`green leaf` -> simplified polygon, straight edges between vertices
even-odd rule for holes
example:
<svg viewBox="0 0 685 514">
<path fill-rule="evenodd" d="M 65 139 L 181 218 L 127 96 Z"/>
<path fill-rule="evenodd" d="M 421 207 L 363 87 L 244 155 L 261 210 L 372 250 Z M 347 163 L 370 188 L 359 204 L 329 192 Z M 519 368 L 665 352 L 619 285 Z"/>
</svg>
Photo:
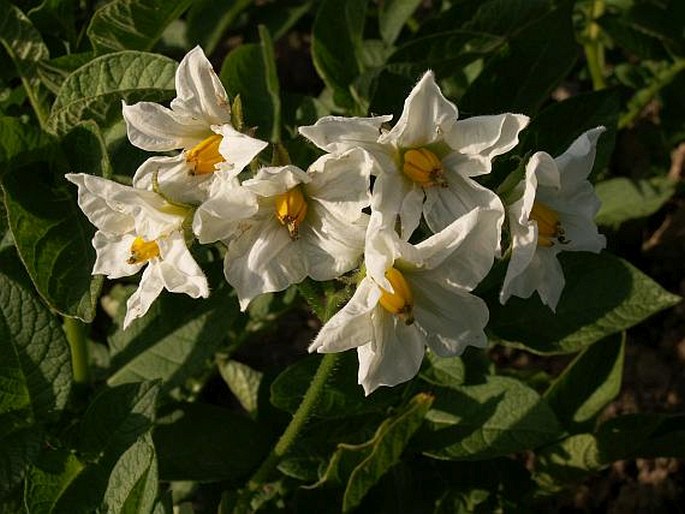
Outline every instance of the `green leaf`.
<svg viewBox="0 0 685 514">
<path fill-rule="evenodd" d="M 0 170 L 0 178 L 7 169 L 24 165 L 51 156 L 56 145 L 56 140 L 50 135 L 43 132 L 33 124 L 24 123 L 17 118 L 5 117 L 0 117 L 0 162 L 4 166 Z"/>
<path fill-rule="evenodd" d="M 192 299 L 186 295 L 167 293 L 158 298 L 144 317 L 135 321 L 125 330 L 118 329 L 109 339 L 111 358 L 109 384 L 113 385 L 144 380 L 162 380 L 161 391 L 165 393 L 182 384 L 190 377 L 205 369 L 207 365 L 230 332 L 239 316 L 238 304 L 228 285 L 222 282 L 212 289 L 212 293 L 208 299 Z M 118 318 L 124 317 L 125 303 L 122 298 Z"/>
<path fill-rule="evenodd" d="M 577 59 L 577 48 L 572 23 L 572 2 L 566 1 L 543 17 L 528 26 L 510 39 L 507 51 L 493 58 L 467 90 L 460 103 L 461 111 L 477 114 L 501 112 L 518 112 L 533 114 L 547 98 L 552 91 L 571 69 Z"/>
<path fill-rule="evenodd" d="M 105 389 L 94 399 L 86 412 L 81 428 L 80 449 L 84 454 L 96 456 L 99 463 L 105 465 L 114 463 L 126 449 L 130 447 L 139 437 L 149 431 L 155 418 L 155 405 L 160 385 L 156 382 L 142 382 L 122 385 Z"/>
<path fill-rule="evenodd" d="M 115 0 L 105 4 L 96 11 L 91 20 L 87 30 L 87 34 L 96 52 L 101 53 L 124 50 L 136 50 L 149 51 L 159 39 L 167 25 L 178 18 L 191 4 L 192 0 Z"/>
<path fill-rule="evenodd" d="M 252 4 L 252 0 L 195 0 L 192 4 L 187 14 L 187 37 L 189 41 L 197 41 L 208 55 L 213 53 L 227 31 L 244 10 Z M 261 10 L 267 6 L 260 6 Z"/>
<path fill-rule="evenodd" d="M 161 416 L 153 432 L 153 438 L 159 462 L 159 474 L 161 480 L 180 480 L 209 481 L 233 479 L 245 476 L 258 465 L 268 452 L 270 445 L 270 434 L 260 425 L 249 418 L 223 408 L 201 403 L 187 403 L 170 406 L 166 415 Z"/>
<path fill-rule="evenodd" d="M 325 418 L 337 418 L 373 412 L 383 411 L 398 400 L 401 388 L 390 389 L 386 388 L 377 391 L 370 397 L 365 397 L 363 390 L 357 383 L 357 370 L 358 366 L 355 352 L 347 352 L 340 356 L 339 365 L 328 380 L 315 408 L 314 416 Z M 312 380 L 321 360 L 321 355 L 313 355 L 298 361 L 280 374 L 271 385 L 271 403 L 275 406 L 291 413 L 295 412 L 299 406 Z"/>
<path fill-rule="evenodd" d="M 599 427 L 597 435 L 600 457 L 603 462 L 608 463 L 618 460 L 638 458 L 655 458 L 662 457 L 685 458 L 685 415 L 673 415 L 649 413 L 625 415 L 610 419 Z"/>
<path fill-rule="evenodd" d="M 492 364 L 488 357 L 481 350 L 469 346 L 461 356 L 446 358 L 440 357 L 432 352 L 427 352 L 419 377 L 430 384 L 447 387 L 452 387 L 467 384 L 482 383 L 490 372 L 489 368 Z"/>
<path fill-rule="evenodd" d="M 475 460 L 496 457 L 541 446 L 558 436 L 561 430 L 553 411 L 537 393 L 517 380 L 498 376 L 490 376 L 484 384 L 435 389 L 435 403 L 426 418 L 426 423 L 418 438 L 418 446 L 428 455 L 439 459 Z"/>
<path fill-rule="evenodd" d="M 597 152 L 593 169 L 593 175 L 606 168 L 612 156 L 616 135 L 616 129 L 620 108 L 620 96 L 617 90 L 612 89 L 577 95 L 549 106 L 533 119 L 521 136 L 521 141 L 515 150 L 520 156 L 530 152 L 544 151 L 555 157 L 561 155 L 581 133 L 598 126 L 604 126 L 608 129 L 601 136 L 597 145 Z M 558 130 L 561 125 L 565 130 Z"/>
<path fill-rule="evenodd" d="M 13 169 L 3 175 L 1 183 L 10 226 L 18 252 L 37 290 L 50 306 L 64 315 L 76 317 L 88 322 L 94 318 L 97 298 L 103 280 L 91 278 L 92 267 L 95 260 L 95 252 L 91 244 L 94 229 L 79 209 L 73 192 L 69 191 L 67 183 L 61 176 L 53 174 L 47 167 L 37 165 Z M 73 134 L 74 138 L 70 142 L 83 141 L 82 137 Z M 98 151 L 94 149 L 82 153 L 89 153 Z"/>
<path fill-rule="evenodd" d="M 628 220 L 646 217 L 660 209 L 673 195 L 676 189 L 676 183 L 667 177 L 655 177 L 650 179 L 634 180 L 623 177 L 619 177 L 600 182 L 595 186 L 595 190 L 602 203 L 600 210 L 595 219 L 598 224 L 617 227 L 623 222 Z"/>
<path fill-rule="evenodd" d="M 605 406 L 617 396 L 620 390 L 624 359 L 624 336 L 617 334 L 606 339 L 595 343 L 584 350 L 563 372 L 545 393 L 544 397 L 564 427 L 572 433 L 591 428 L 592 422 Z"/>
<path fill-rule="evenodd" d="M 363 69 L 360 60 L 361 45 L 367 4 L 367 0 L 351 0 L 342 3 L 336 0 L 323 0 L 319 6 L 312 30 L 312 39 L 311 48 L 313 61 L 318 73 L 326 85 L 332 90 L 335 103 L 346 109 L 354 109 L 356 102 L 351 86 Z"/>
<path fill-rule="evenodd" d="M 105 142 L 98 126 L 92 121 L 86 121 L 77 125 L 65 135 L 62 141 L 62 148 L 69 162 L 69 173 L 86 173 L 101 176 L 105 178 L 111 178 L 112 171 Z"/>
<path fill-rule="evenodd" d="M 153 509 L 158 491 L 158 482 L 157 463 L 154 447 L 149 433 L 139 439 L 123 453 L 112 470 L 104 497 L 102 510 L 107 513 L 128 514 L 149 514 Z"/>
<path fill-rule="evenodd" d="M 64 133 L 80 122 L 89 119 L 96 121 L 101 127 L 109 125 L 121 118 L 121 99 L 128 102 L 145 101 L 161 101 L 171 98 L 174 93 L 174 77 L 177 63 L 165 56 L 134 51 L 124 51 L 105 55 L 91 61 L 70 74 L 65 80 L 53 105 L 48 122 L 48 129 L 58 133 Z"/>
<path fill-rule="evenodd" d="M 60 326 L 55 318 L 36 295 L 30 282 L 13 248 L 0 252 L 0 384 L 0 414 L 27 410 L 28 423 L 42 423 L 55 420 L 65 405 L 70 392 L 72 378 L 68 345 Z"/>
<path fill-rule="evenodd" d="M 265 29 L 260 32 L 261 44 L 246 44 L 239 46 L 229 53 L 224 62 L 221 70 L 220 77 L 230 95 L 234 97 L 240 95 L 245 116 L 245 123 L 248 127 L 257 126 L 257 136 L 275 143 L 280 141 L 280 127 L 281 107 L 278 78 L 276 74 L 274 50 L 270 37 Z"/>
<path fill-rule="evenodd" d="M 64 449 L 44 449 L 27 474 L 25 490 L 25 500 L 28 511 L 33 514 L 52 514 L 59 499 L 64 491 L 80 473 L 84 466 L 73 453 Z"/>
<path fill-rule="evenodd" d="M 577 351 L 607 336 L 634 326 L 658 311 L 674 305 L 680 301 L 679 297 L 668 292 L 626 261 L 605 252 L 598 254 L 579 252 L 567 252 L 559 254 L 566 279 L 566 284 L 555 313 L 541 303 L 537 295 L 529 299 L 511 298 L 503 307 L 494 295 L 487 298 L 490 311 L 490 328 L 493 334 L 508 344 L 541 354 L 570 353 Z"/>
<path fill-rule="evenodd" d="M 392 44 L 398 37 L 404 25 L 421 3 L 421 0 L 385 0 L 380 6 L 378 17 L 379 23 L 379 27 L 382 38 L 387 44 Z"/>
<path fill-rule="evenodd" d="M 35 426 L 23 427 L 8 430 L 7 424 L 8 420 L 6 416 L 0 416 L 0 422 L 4 425 L 0 434 L 0 502 L 19 484 L 24 477 L 31 463 L 39 453 L 44 441 L 45 434 L 41 428 Z"/>
<path fill-rule="evenodd" d="M 342 508 L 342 512 L 348 512 L 358 506 L 371 488 L 400 458 L 410 439 L 421 425 L 433 401 L 433 396 L 422 393 L 412 398 L 410 402 L 397 413 L 383 422 L 378 428 L 372 439 L 360 445 L 339 444 L 338 448 L 331 458 L 327 468 L 317 486 L 329 483 L 341 483 L 346 484 Z"/>
<path fill-rule="evenodd" d="M 13 5 L 5 0 L 0 0 L 0 10 L 4 14 L 0 23 L 0 41 L 13 61 L 20 76 L 28 97 L 42 126 L 47 117 L 47 112 L 37 73 L 37 62 L 49 59 L 49 52 L 40 34 L 23 12 Z"/>
<path fill-rule="evenodd" d="M 600 458 L 596 437 L 592 434 L 585 433 L 571 436 L 559 442 L 544 448 L 536 453 L 535 472 L 534 477 L 538 484 L 548 491 L 555 492 L 559 491 L 563 486 L 579 482 L 585 479 L 590 475 L 601 469 L 605 465 Z"/>
<path fill-rule="evenodd" d="M 263 373 L 259 372 L 244 364 L 234 360 L 230 360 L 219 363 L 219 372 L 231 391 L 236 397 L 244 409 L 249 413 L 255 415 L 258 405 L 258 394 Z"/>
</svg>

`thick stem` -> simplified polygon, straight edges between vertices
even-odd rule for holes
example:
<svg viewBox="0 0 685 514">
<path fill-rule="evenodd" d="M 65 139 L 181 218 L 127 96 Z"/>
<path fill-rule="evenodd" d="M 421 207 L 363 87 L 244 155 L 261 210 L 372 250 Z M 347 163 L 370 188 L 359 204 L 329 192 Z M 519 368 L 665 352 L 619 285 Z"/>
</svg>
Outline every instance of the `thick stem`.
<svg viewBox="0 0 685 514">
<path fill-rule="evenodd" d="M 71 349 L 71 354 L 73 377 L 74 383 L 78 385 L 87 385 L 90 381 L 89 357 L 86 337 L 85 324 L 79 320 L 74 318 L 65 317 L 63 327 Z"/>
<path fill-rule="evenodd" d="M 281 459 L 287 454 L 314 411 L 328 379 L 333 373 L 342 354 L 338 353 L 332 353 L 324 356 L 303 399 L 289 424 L 270 453 L 248 482 L 246 488 L 237 502 L 234 510 L 235 514 L 251 512 L 249 502 L 253 495 L 268 482 Z"/>
<path fill-rule="evenodd" d="M 584 48 L 589 70 L 593 84 L 593 88 L 595 91 L 603 89 L 607 86 L 604 77 L 604 48 L 599 39 L 600 33 L 600 26 L 594 21 L 603 15 L 605 7 L 604 0 L 594 0 L 590 9 L 588 25 L 586 31 L 586 41 Z"/>
</svg>

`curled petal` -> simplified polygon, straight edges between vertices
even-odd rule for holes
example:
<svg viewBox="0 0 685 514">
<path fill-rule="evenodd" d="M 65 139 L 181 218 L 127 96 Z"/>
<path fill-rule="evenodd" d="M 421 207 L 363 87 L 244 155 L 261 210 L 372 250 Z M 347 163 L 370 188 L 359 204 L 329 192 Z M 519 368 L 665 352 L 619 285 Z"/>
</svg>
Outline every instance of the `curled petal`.
<svg viewBox="0 0 685 514">
<path fill-rule="evenodd" d="M 152 263 L 145 267 L 138 289 L 130 296 L 127 302 L 127 310 L 123 324 L 123 329 L 126 330 L 132 321 L 145 315 L 154 301 L 162 291 L 164 287 L 164 282 L 159 268 Z"/>
<path fill-rule="evenodd" d="M 391 115 L 371 117 L 352 117 L 326 116 L 319 119 L 314 125 L 301 127 L 298 129 L 299 133 L 323 150 L 332 153 L 342 153 L 348 150 L 359 147 L 369 150 L 376 147 L 378 139 L 381 134 L 381 126 L 392 119 Z"/>
</svg>

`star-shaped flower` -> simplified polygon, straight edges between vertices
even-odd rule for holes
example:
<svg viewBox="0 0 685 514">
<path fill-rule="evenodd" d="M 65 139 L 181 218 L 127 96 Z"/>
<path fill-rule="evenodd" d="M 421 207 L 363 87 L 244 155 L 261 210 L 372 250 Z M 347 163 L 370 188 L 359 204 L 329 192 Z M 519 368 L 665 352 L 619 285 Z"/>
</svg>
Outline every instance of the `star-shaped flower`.
<svg viewBox="0 0 685 514">
<path fill-rule="evenodd" d="M 369 180 L 371 163 L 367 153 L 360 150 L 353 150 L 340 155 L 326 155 L 314 162 L 306 172 L 293 165 L 261 168 L 254 177 L 239 184 L 234 180 L 216 180 L 210 198 L 199 207 L 195 215 L 194 229 L 201 243 L 222 240 L 228 244 L 224 268 L 226 279 L 236 289 L 243 311 L 257 294 L 280 291 L 308 276 L 318 281 L 331 280 L 356 267 L 362 254 L 368 218 L 361 210 L 369 205 Z"/>
<path fill-rule="evenodd" d="M 377 179 L 374 185 L 374 207 L 392 222 L 396 216 L 400 217 L 402 238 L 408 238 L 419 224 L 422 212 L 433 233 L 442 230 L 459 217 L 476 208 L 487 208 L 493 225 L 492 236 L 498 240 L 504 216 L 502 204 L 496 194 L 476 182 L 471 178 L 491 172 L 493 158 L 512 149 L 518 143 L 518 135 L 528 122 L 527 116 L 509 113 L 491 116 L 478 116 L 459 121 L 457 107 L 444 97 L 435 81 L 433 73 L 429 71 L 424 75 L 405 100 L 403 113 L 395 126 L 389 131 L 383 127 L 392 117 L 350 118 L 330 116 L 322 118 L 314 125 L 299 128 L 300 133 L 324 150 L 330 152 L 340 152 L 350 148 L 363 147 L 375 157 Z"/>
<path fill-rule="evenodd" d="M 597 127 L 586 132 L 576 139 L 564 153 L 555 159 L 545 152 L 536 152 L 525 167 L 525 178 L 515 189 L 513 195 L 518 198 L 507 207 L 512 241 L 512 253 L 500 295 L 500 303 L 505 303 L 512 295 L 528 299 L 536 290 L 543 303 L 555 310 L 565 284 L 564 274 L 556 255 L 563 251 L 586 251 L 598 253 L 606 246 L 606 238 L 598 232 L 594 219 L 600 207 L 600 202 L 587 178 L 592 170 L 595 157 L 597 141 L 605 127 Z"/>
<path fill-rule="evenodd" d="M 194 298 L 207 297 L 209 292 L 206 278 L 187 248 L 184 235 L 183 224 L 188 212 L 184 209 L 170 204 L 156 193 L 125 186 L 103 178 L 86 174 L 67 174 L 66 179 L 78 186 L 78 203 L 83 212 L 98 229 L 92 241 L 97 255 L 92 274 L 104 274 L 111 279 L 133 275 L 145 267 L 138 289 L 129 297 L 123 326 L 125 330 L 133 320 L 143 316 L 163 289 L 173 292 L 185 293 Z"/>
<path fill-rule="evenodd" d="M 135 173 L 133 185 L 138 188 L 153 190 L 153 177 L 157 177 L 165 195 L 182 202 L 199 203 L 206 198 L 208 184 L 217 170 L 225 170 L 237 175 L 253 158 L 267 146 L 266 142 L 255 139 L 236 130 L 231 124 L 231 109 L 226 91 L 199 45 L 191 50 L 180 63 L 175 78 L 177 95 L 168 108 L 153 102 L 140 102 L 130 106 L 123 103 L 123 115 L 126 122 L 128 137 L 132 144 L 146 151 L 159 152 L 182 149 L 179 155 L 152 157 L 144 162 Z"/>
<path fill-rule="evenodd" d="M 483 330 L 488 320 L 488 310 L 484 302 L 470 292 L 487 273 L 493 260 L 493 254 L 483 255 L 479 239 L 484 231 L 491 231 L 490 222 L 482 210 L 476 209 L 452 222 L 448 227 L 415 246 L 395 237 L 394 251 L 386 255 L 383 282 L 367 271 L 349 302 L 325 324 L 308 350 L 322 353 L 333 353 L 357 347 L 359 363 L 358 381 L 364 388 L 367 395 L 380 386 L 393 386 L 411 379 L 419 370 L 426 346 L 438 355 L 444 357 L 460 355 L 467 345 L 485 347 L 486 337 Z"/>
</svg>

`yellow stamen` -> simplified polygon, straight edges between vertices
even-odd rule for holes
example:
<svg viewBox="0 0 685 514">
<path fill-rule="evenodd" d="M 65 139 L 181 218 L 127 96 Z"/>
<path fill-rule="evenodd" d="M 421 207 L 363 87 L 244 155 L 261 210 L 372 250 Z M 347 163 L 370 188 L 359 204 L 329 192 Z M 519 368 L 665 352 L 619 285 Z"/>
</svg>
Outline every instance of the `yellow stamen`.
<svg viewBox="0 0 685 514">
<path fill-rule="evenodd" d="M 155 241 L 146 241 L 140 237 L 136 237 L 131 246 L 130 251 L 130 256 L 126 262 L 131 265 L 144 263 L 160 255 L 159 247 Z"/>
<path fill-rule="evenodd" d="M 409 149 L 404 153 L 403 166 L 402 168 L 405 175 L 418 184 L 423 187 L 430 187 L 434 186 L 447 187 L 447 182 L 442 164 L 439 158 L 431 151 L 425 148 Z"/>
<path fill-rule="evenodd" d="M 286 226 L 290 235 L 291 239 L 296 240 L 299 236 L 299 226 L 306 216 L 307 210 L 307 204 L 299 186 L 297 186 L 284 193 L 277 196 L 275 200 L 275 207 L 276 215 L 281 224 Z"/>
<path fill-rule="evenodd" d="M 186 152 L 186 160 L 191 169 L 190 174 L 195 175 L 209 174 L 215 172 L 215 165 L 225 160 L 218 150 L 223 136 L 218 134 L 213 134 Z"/>
<path fill-rule="evenodd" d="M 553 246 L 557 242 L 563 244 L 569 243 L 564 236 L 564 231 L 559 220 L 558 213 L 542 202 L 535 201 L 530 213 L 530 219 L 536 221 L 538 228 L 538 246 L 549 247 Z"/>
<path fill-rule="evenodd" d="M 412 325 L 414 321 L 413 312 L 413 297 L 409 285 L 403 275 L 396 268 L 392 267 L 386 271 L 385 276 L 389 281 L 394 291 L 395 292 L 391 293 L 381 287 L 382 294 L 379 302 L 384 309 L 392 314 L 396 315 L 408 325 Z"/>
</svg>

